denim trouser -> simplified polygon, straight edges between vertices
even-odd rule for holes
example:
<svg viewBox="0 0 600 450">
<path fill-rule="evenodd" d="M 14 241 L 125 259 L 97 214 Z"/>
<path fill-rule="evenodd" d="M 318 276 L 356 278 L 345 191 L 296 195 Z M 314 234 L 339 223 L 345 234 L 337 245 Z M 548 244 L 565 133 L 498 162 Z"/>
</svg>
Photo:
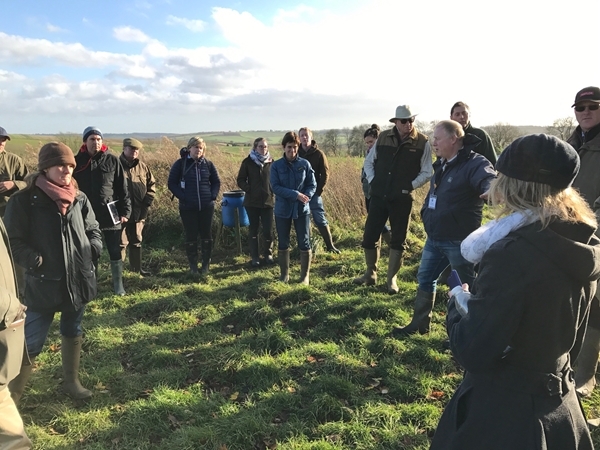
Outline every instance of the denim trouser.
<svg viewBox="0 0 600 450">
<path fill-rule="evenodd" d="M 314 222 L 317 227 L 323 227 L 328 226 L 328 222 L 325 217 L 324 205 L 321 196 L 314 195 L 309 202 L 309 206 L 312 217 Z"/>
<path fill-rule="evenodd" d="M 422 254 L 421 260 L 417 275 L 419 289 L 425 292 L 434 293 L 436 289 L 437 280 L 440 275 L 450 263 L 452 269 L 457 271 L 462 283 L 468 283 L 471 287 L 475 276 L 474 269 L 474 265 L 466 260 L 462 255 L 460 249 L 461 240 L 444 241 L 427 238 Z"/>
<path fill-rule="evenodd" d="M 55 312 L 37 312 L 28 310 L 26 313 L 25 328 L 25 337 L 27 349 L 30 357 L 35 357 L 41 353 L 48 334 L 49 330 L 54 318 Z M 85 305 L 77 311 L 71 310 L 65 312 L 61 312 L 60 323 L 60 331 L 62 336 L 70 338 L 81 336 L 83 332 L 81 326 Z"/>
<path fill-rule="evenodd" d="M 301 251 L 305 251 L 310 250 L 310 215 L 306 214 L 298 217 L 297 219 L 278 217 L 276 215 L 275 220 L 278 237 L 278 250 L 285 250 L 289 249 L 290 241 L 290 236 L 292 221 L 296 231 L 298 246 Z"/>
</svg>

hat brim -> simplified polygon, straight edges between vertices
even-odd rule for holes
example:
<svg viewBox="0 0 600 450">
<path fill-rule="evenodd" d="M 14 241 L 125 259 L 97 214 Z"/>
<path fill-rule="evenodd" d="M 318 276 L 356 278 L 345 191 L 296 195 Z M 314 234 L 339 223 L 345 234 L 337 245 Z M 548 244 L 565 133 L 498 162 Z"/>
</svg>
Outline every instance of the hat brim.
<svg viewBox="0 0 600 450">
<path fill-rule="evenodd" d="M 0 137 L 3 137 L 8 138 L 6 139 L 10 141 L 11 139 L 9 135 L 0 135 Z"/>
<path fill-rule="evenodd" d="M 395 123 L 396 120 L 407 119 L 411 118 L 415 118 L 418 114 L 414 114 L 407 117 L 397 117 L 389 119 L 389 122 L 394 123 Z"/>
<path fill-rule="evenodd" d="M 600 100 L 594 99 L 582 99 L 574 103 L 571 107 L 574 107 L 580 103 L 584 102 L 588 102 L 599 103 L 600 105 Z"/>
</svg>

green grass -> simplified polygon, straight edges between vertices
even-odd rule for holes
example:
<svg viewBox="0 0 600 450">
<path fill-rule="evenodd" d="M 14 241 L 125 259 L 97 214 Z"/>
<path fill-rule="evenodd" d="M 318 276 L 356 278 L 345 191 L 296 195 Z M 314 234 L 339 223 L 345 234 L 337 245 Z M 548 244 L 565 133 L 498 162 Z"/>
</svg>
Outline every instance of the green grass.
<svg viewBox="0 0 600 450">
<path fill-rule="evenodd" d="M 147 249 L 148 261 L 156 276 L 144 278 L 126 272 L 126 297 L 112 296 L 108 262 L 101 263 L 98 299 L 89 305 L 84 320 L 85 335 L 81 381 L 95 392 L 91 402 L 78 405 L 60 394 L 60 336 L 55 323 L 20 407 L 35 449 L 311 449 L 427 449 L 441 412 L 463 375 L 443 346 L 446 289 L 440 288 L 431 334 L 398 340 L 386 336 L 394 325 L 407 323 L 411 315 L 416 272 L 424 233 L 417 221 L 412 221 L 408 255 L 400 274 L 400 295 L 387 296 L 382 279 L 376 287 L 356 287 L 351 280 L 365 269 L 358 230 L 345 230 L 341 238 L 333 229 L 341 255 L 322 254 L 320 238 L 315 238 L 316 250 L 309 287 L 277 282 L 278 268 L 251 270 L 248 256 L 235 256 L 232 249 L 218 251 L 209 278 L 195 279 L 185 274 L 186 261 L 180 247 Z M 584 404 L 591 417 L 598 417 L 600 393 Z M 293 253 L 291 268 L 292 282 L 299 277 L 299 258 Z M 387 250 L 384 246 L 380 266 L 385 273 Z M 599 443 L 600 434 L 594 429 L 594 440 Z"/>
</svg>

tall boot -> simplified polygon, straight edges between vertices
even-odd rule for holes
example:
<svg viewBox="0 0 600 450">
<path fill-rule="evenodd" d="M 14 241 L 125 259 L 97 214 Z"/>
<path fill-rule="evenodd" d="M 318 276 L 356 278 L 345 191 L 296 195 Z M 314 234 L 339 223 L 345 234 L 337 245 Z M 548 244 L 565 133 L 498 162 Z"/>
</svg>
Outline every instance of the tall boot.
<svg viewBox="0 0 600 450">
<path fill-rule="evenodd" d="M 402 264 L 402 250 L 391 249 L 389 255 L 388 269 L 387 276 L 387 284 L 388 294 L 397 294 L 399 290 L 397 283 L 397 278 L 396 276 Z"/>
<path fill-rule="evenodd" d="M 264 263 L 268 265 L 272 265 L 276 263 L 275 262 L 273 258 L 273 244 L 272 240 L 265 240 L 264 243 Z"/>
<path fill-rule="evenodd" d="M 192 242 L 186 242 L 185 246 L 186 254 L 188 261 L 191 275 L 198 275 L 198 245 L 196 241 Z"/>
<path fill-rule="evenodd" d="M 330 225 L 325 225 L 327 226 L 322 226 L 318 227 L 318 229 L 323 239 L 327 249 L 327 251 L 338 254 L 342 253 L 340 251 L 340 250 L 335 247 L 333 243 L 333 240 L 329 226 Z"/>
<path fill-rule="evenodd" d="M 280 274 L 279 281 L 287 283 L 289 280 L 289 273 L 290 253 L 289 249 L 285 250 L 278 250 L 278 260 L 280 268 Z"/>
<path fill-rule="evenodd" d="M 576 360 L 575 379 L 576 390 L 580 397 L 587 397 L 591 395 L 596 383 L 595 375 L 600 351 L 600 330 L 599 330 L 588 325 L 579 355 Z"/>
<path fill-rule="evenodd" d="M 377 280 L 377 265 L 380 255 L 380 250 L 378 246 L 374 249 L 364 249 L 365 259 L 367 268 L 363 276 L 355 278 L 353 281 L 355 284 L 371 286 L 369 285 L 375 285 Z"/>
<path fill-rule="evenodd" d="M 312 256 L 312 252 L 310 249 L 306 251 L 301 251 L 301 273 L 299 283 L 303 285 L 309 285 L 309 281 L 310 269 Z"/>
<path fill-rule="evenodd" d="M 435 301 L 436 294 L 418 290 L 417 293 L 414 305 L 414 312 L 411 322 L 405 327 L 395 327 L 391 334 L 396 337 L 404 337 L 416 333 L 425 334 L 429 332 L 433 306 Z"/>
<path fill-rule="evenodd" d="M 389 245 L 391 241 L 391 232 L 389 231 L 384 231 L 386 232 L 382 232 L 381 237 L 382 240 L 389 246 Z"/>
<path fill-rule="evenodd" d="M 123 286 L 123 260 L 118 260 L 116 261 L 110 261 L 112 278 L 113 284 L 113 289 L 115 294 L 121 296 L 125 295 L 126 293 Z"/>
<path fill-rule="evenodd" d="M 29 357 L 31 364 L 27 365 L 22 365 L 19 375 L 9 382 L 8 387 L 12 398 L 15 404 L 18 405 L 32 372 L 34 364 L 35 357 Z"/>
<path fill-rule="evenodd" d="M 202 240 L 202 257 L 201 274 L 206 276 L 209 272 L 209 268 L 211 260 L 212 250 L 212 240 Z"/>
<path fill-rule="evenodd" d="M 254 267 L 259 267 L 260 265 L 259 253 L 258 244 L 258 237 L 251 237 L 249 241 L 249 248 L 251 259 L 251 266 Z"/>
<path fill-rule="evenodd" d="M 71 338 L 62 336 L 62 344 L 61 348 L 62 364 L 64 374 L 63 389 L 67 395 L 76 400 L 82 400 L 92 397 L 92 392 L 82 386 L 79 380 L 79 370 L 82 342 L 82 336 Z"/>
<path fill-rule="evenodd" d="M 141 247 L 131 246 L 129 250 L 130 271 L 138 273 L 142 276 L 147 276 L 151 275 L 151 273 L 142 269 L 141 256 Z"/>
</svg>

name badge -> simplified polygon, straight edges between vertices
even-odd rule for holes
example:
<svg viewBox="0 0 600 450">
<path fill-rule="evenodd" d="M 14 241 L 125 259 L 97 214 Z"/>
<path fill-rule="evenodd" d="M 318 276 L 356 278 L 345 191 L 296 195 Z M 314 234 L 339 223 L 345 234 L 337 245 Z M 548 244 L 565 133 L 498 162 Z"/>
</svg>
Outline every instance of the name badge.
<svg viewBox="0 0 600 450">
<path fill-rule="evenodd" d="M 437 197 L 434 195 L 430 195 L 428 204 L 428 208 L 434 210 L 436 207 Z"/>
</svg>

